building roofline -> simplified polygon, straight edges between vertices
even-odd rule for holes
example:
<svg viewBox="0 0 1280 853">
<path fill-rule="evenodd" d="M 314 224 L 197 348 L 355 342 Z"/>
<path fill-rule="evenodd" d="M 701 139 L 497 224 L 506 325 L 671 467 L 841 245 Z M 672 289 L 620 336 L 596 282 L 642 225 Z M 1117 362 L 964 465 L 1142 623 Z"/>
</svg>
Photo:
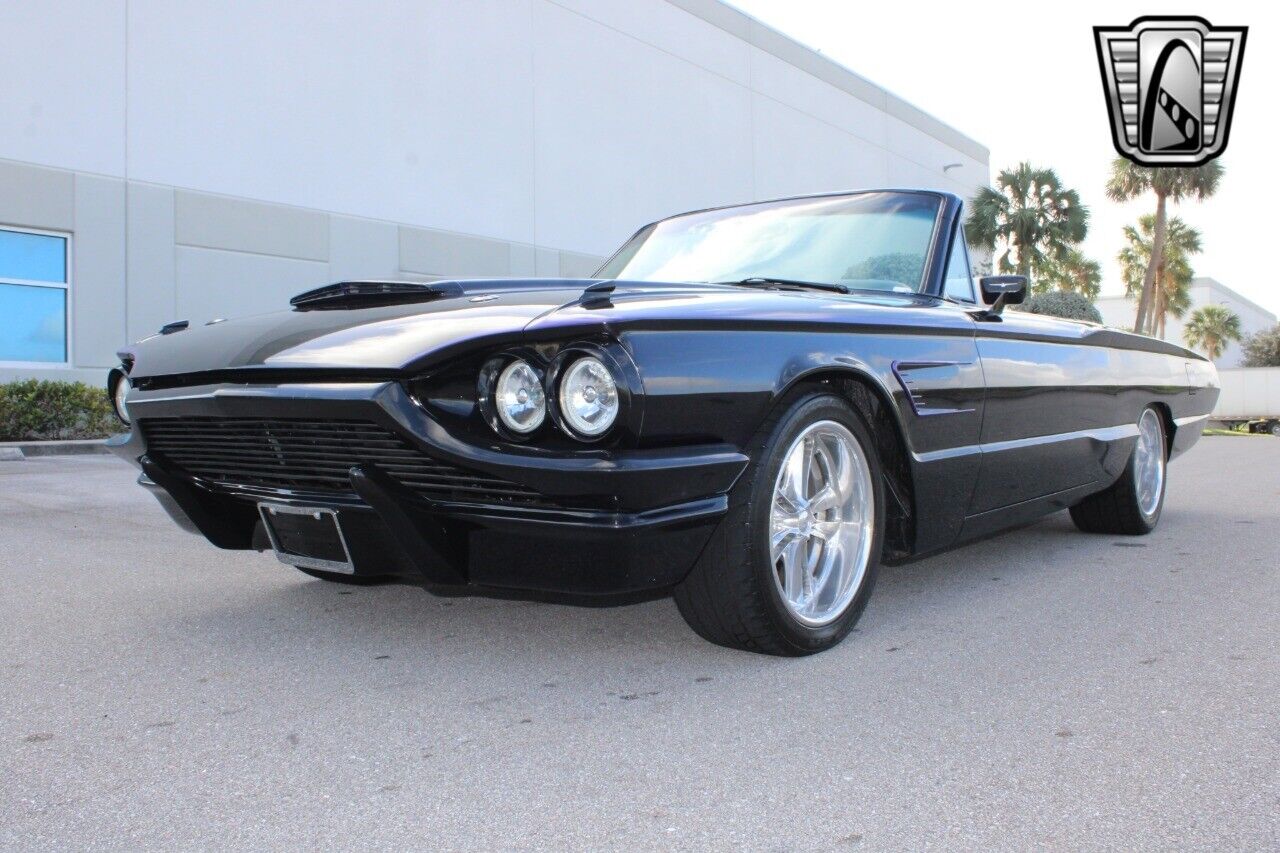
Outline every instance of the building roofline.
<svg viewBox="0 0 1280 853">
<path fill-rule="evenodd" d="M 1224 284 L 1215 278 L 1208 276 L 1195 276 L 1187 288 L 1203 287 L 1210 290 L 1216 290 L 1249 307 L 1276 320 L 1277 314 L 1271 310 Z M 1136 299 L 1131 299 L 1123 293 L 1110 292 L 1100 294 L 1095 303 L 1106 301 L 1123 302 L 1128 302 L 1136 308 Z"/>
<path fill-rule="evenodd" d="M 975 159 L 989 166 L 990 149 L 912 104 L 839 63 L 720 0 L 665 0 L 670 4 L 873 106 Z"/>
<path fill-rule="evenodd" d="M 1272 311 L 1266 308 L 1255 301 L 1241 294 L 1213 277 L 1207 276 L 1197 276 L 1192 279 L 1189 287 L 1195 287 L 1199 285 L 1224 292 L 1235 300 L 1247 305 L 1261 313 L 1276 319 L 1277 315 Z"/>
</svg>

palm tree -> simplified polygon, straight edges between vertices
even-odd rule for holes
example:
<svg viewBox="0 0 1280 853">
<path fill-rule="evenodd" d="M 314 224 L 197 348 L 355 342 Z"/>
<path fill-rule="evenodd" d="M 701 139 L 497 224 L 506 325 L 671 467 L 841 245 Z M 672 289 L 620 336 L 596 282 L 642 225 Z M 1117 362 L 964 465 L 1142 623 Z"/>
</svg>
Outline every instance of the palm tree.
<svg viewBox="0 0 1280 853">
<path fill-rule="evenodd" d="M 1156 332 L 1159 338 L 1164 339 L 1166 335 L 1166 320 L 1168 313 L 1177 318 L 1182 318 L 1191 306 L 1191 299 L 1189 288 L 1184 286 L 1161 296 L 1160 311 L 1157 317 L 1158 324 Z M 1191 276 L 1189 271 L 1186 279 L 1189 283 Z"/>
<path fill-rule="evenodd" d="M 1240 318 L 1234 313 L 1221 305 L 1206 305 L 1194 311 L 1184 330 L 1184 338 L 1189 346 L 1202 350 L 1211 361 L 1216 360 L 1222 353 L 1228 342 L 1241 340 Z"/>
<path fill-rule="evenodd" d="M 1043 270 L 1037 280 L 1036 292 L 1045 292 L 1051 289 L 1066 292 L 1078 293 L 1090 301 L 1096 300 L 1100 292 L 1101 276 L 1101 269 L 1098 262 L 1085 257 L 1078 249 L 1070 248 L 1059 258 L 1049 263 L 1048 267 Z"/>
<path fill-rule="evenodd" d="M 1112 173 L 1106 188 L 1107 196 L 1114 201 L 1122 202 L 1132 200 L 1151 192 L 1156 196 L 1151 262 L 1147 267 L 1140 292 L 1134 328 L 1134 332 L 1145 332 L 1152 326 L 1150 322 L 1156 269 L 1163 251 L 1166 235 L 1168 201 L 1176 203 L 1188 198 L 1202 200 L 1214 194 L 1224 171 L 1219 161 L 1212 161 L 1202 166 L 1190 168 L 1168 167 L 1141 167 L 1119 156 L 1112 163 Z"/>
<path fill-rule="evenodd" d="M 1156 336 L 1164 338 L 1167 315 L 1171 313 L 1176 317 L 1182 317 L 1190 305 L 1189 287 L 1194 275 L 1188 256 L 1201 252 L 1201 236 L 1199 231 L 1187 225 L 1178 217 L 1172 217 L 1168 223 L 1162 260 L 1155 266 L 1155 281 L 1150 313 L 1149 330 Z M 1150 260 L 1154 240 L 1155 216 L 1148 214 L 1139 218 L 1138 227 L 1125 226 L 1124 234 L 1128 244 L 1118 255 L 1127 296 L 1138 299 L 1148 269 L 1152 268 Z"/>
<path fill-rule="evenodd" d="M 996 180 L 997 189 L 983 187 L 973 200 L 966 224 L 966 233 L 971 244 L 990 253 L 995 251 L 998 241 L 1006 246 L 998 261 L 1001 272 L 1015 272 L 1029 277 L 1060 257 L 1087 234 L 1089 214 L 1075 190 L 1065 188 L 1054 170 L 1034 168 L 1025 161 L 1014 169 L 1001 171 Z"/>
</svg>

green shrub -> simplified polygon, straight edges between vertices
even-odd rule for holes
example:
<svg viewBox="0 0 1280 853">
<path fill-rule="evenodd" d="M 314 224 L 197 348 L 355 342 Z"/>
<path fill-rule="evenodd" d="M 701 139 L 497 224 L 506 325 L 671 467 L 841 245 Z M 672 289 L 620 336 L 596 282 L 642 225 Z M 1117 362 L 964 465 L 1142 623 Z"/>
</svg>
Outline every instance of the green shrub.
<svg viewBox="0 0 1280 853">
<path fill-rule="evenodd" d="M 100 438 L 122 430 L 105 389 L 78 382 L 24 380 L 0 385 L 0 441 L 20 441 Z"/>
<path fill-rule="evenodd" d="M 1275 367 L 1280 366 L 1280 324 L 1247 336 L 1241 341 L 1244 356 L 1243 367 Z"/>
<path fill-rule="evenodd" d="M 1092 302 L 1083 295 L 1069 291 L 1051 291 L 1029 297 L 1021 306 L 1016 306 L 1021 310 L 1030 313 L 1047 315 L 1069 319 L 1102 323 L 1102 317 Z"/>
</svg>

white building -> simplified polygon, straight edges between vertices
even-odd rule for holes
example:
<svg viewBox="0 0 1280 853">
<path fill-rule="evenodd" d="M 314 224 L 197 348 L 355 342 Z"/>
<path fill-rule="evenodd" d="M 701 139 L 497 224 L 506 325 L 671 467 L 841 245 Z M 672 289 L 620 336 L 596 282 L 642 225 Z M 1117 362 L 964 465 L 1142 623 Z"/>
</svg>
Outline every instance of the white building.
<svg viewBox="0 0 1280 853">
<path fill-rule="evenodd" d="M 5 49 L 0 56 L 0 380 L 28 375 L 100 382 L 118 347 L 176 319 L 205 319 L 277 309 L 298 291 L 344 277 L 585 276 L 641 224 L 685 209 L 807 192 L 874 186 L 924 186 L 968 194 L 988 182 L 988 149 L 853 73 L 716 0 L 368 0 L 344 2 L 179 2 L 160 0 L 41 0 L 0 6 Z"/>
<path fill-rule="evenodd" d="M 1166 319 L 1165 339 L 1184 346 L 1183 331 L 1185 323 L 1196 309 L 1208 305 L 1220 305 L 1235 313 L 1240 318 L 1243 337 L 1271 327 L 1277 323 L 1276 315 L 1209 276 L 1193 278 L 1189 288 L 1191 306 L 1181 320 L 1169 314 Z M 1100 297 L 1095 304 L 1102 315 L 1104 324 L 1113 327 L 1131 329 L 1135 320 L 1137 303 L 1120 294 Z M 1219 368 L 1239 367 L 1244 356 L 1239 344 L 1232 342 L 1215 362 Z"/>
</svg>

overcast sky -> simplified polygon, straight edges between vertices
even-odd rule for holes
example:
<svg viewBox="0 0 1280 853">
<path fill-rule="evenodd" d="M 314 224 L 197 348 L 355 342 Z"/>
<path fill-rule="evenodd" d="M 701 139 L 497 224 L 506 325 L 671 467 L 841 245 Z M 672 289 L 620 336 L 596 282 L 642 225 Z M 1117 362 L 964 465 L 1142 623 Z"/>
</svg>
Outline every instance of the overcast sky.
<svg viewBox="0 0 1280 853">
<path fill-rule="evenodd" d="M 991 148 L 991 175 L 1022 160 L 1055 168 L 1067 185 L 1078 190 L 1093 215 L 1085 253 L 1103 263 L 1104 293 L 1122 292 L 1116 255 L 1123 244 L 1122 226 L 1155 209 L 1153 198 L 1121 206 L 1108 201 L 1103 190 L 1114 153 L 1093 40 L 1093 25 L 1126 25 L 1141 15 L 1199 14 L 1212 24 L 1250 27 L 1228 148 L 1220 159 L 1226 175 L 1217 195 L 1204 203 L 1185 203 L 1172 212 L 1203 232 L 1204 253 L 1194 259 L 1195 274 L 1213 277 L 1280 315 L 1280 279 L 1274 261 L 1279 240 L 1280 124 L 1272 98 L 1280 79 L 1277 4 L 1260 2 L 1105 2 L 867 3 L 844 0 L 728 0 L 751 16 L 818 50 Z"/>
</svg>

